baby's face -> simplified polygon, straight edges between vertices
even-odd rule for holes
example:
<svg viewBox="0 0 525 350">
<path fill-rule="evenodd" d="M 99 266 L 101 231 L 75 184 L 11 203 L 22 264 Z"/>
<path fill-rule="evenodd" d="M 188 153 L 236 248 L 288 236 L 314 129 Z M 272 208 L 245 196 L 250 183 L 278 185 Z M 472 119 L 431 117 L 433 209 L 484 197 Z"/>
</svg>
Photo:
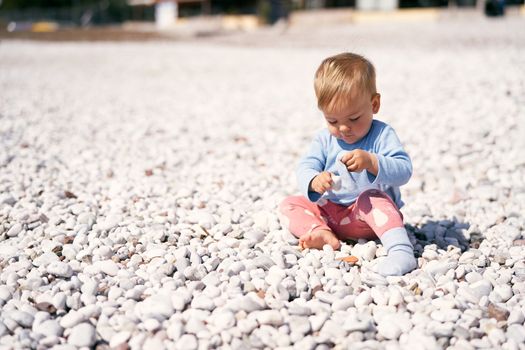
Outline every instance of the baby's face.
<svg viewBox="0 0 525 350">
<path fill-rule="evenodd" d="M 330 133 L 335 137 L 344 141 L 349 144 L 355 143 L 361 140 L 369 131 L 373 120 L 373 115 L 379 111 L 380 103 L 380 95 L 376 94 L 372 96 L 368 94 L 364 94 L 354 98 L 344 107 L 336 111 L 323 111 Z"/>
</svg>

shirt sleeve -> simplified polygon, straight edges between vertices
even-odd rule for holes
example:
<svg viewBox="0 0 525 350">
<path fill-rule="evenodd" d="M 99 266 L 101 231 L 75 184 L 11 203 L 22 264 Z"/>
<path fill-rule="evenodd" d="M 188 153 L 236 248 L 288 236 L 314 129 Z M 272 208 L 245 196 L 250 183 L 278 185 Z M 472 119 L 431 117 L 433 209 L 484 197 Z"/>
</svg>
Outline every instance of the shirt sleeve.
<svg viewBox="0 0 525 350">
<path fill-rule="evenodd" d="M 311 143 L 308 153 L 300 160 L 297 169 L 297 181 L 301 194 L 313 202 L 317 201 L 321 196 L 321 194 L 309 190 L 309 186 L 314 177 L 316 176 L 325 169 L 326 159 L 326 140 L 323 140 L 322 133 L 318 133 Z"/>
<path fill-rule="evenodd" d="M 368 172 L 369 180 L 374 184 L 386 185 L 398 187 L 407 183 L 412 175 L 412 164 L 409 156 L 404 149 L 398 137 L 393 128 L 388 126 L 383 129 L 376 145 L 376 156 L 378 160 L 378 173 L 376 177 Z"/>
</svg>

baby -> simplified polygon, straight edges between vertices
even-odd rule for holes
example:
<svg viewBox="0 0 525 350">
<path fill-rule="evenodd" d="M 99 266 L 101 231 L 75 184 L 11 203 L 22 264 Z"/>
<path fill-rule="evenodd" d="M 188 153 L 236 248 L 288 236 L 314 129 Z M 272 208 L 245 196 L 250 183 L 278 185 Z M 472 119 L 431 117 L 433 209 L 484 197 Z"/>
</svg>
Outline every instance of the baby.
<svg viewBox="0 0 525 350">
<path fill-rule="evenodd" d="M 314 137 L 308 152 L 300 161 L 297 171 L 298 183 L 302 196 L 287 197 L 280 205 L 280 211 L 287 219 L 290 232 L 299 238 L 299 247 L 320 249 L 327 243 L 335 249 L 340 248 L 340 240 L 351 239 L 380 239 L 389 254 L 377 267 L 377 272 L 383 275 L 402 275 L 413 270 L 417 265 L 413 252 L 413 248 L 403 224 L 403 217 L 399 209 L 403 204 L 398 187 L 407 183 L 412 173 L 412 164 L 393 128 L 385 123 L 372 118 L 380 109 L 380 95 L 376 90 L 374 66 L 364 57 L 351 53 L 342 53 L 324 60 L 316 72 L 314 85 L 319 107 L 328 125 Z"/>
</svg>

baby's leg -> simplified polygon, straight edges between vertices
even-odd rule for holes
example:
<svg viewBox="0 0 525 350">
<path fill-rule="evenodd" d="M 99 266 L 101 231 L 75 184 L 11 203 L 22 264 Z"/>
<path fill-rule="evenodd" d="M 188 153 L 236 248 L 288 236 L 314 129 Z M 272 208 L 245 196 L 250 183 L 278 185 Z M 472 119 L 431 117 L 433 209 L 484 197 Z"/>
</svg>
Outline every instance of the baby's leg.
<svg viewBox="0 0 525 350">
<path fill-rule="evenodd" d="M 293 235 L 299 238 L 299 247 L 303 249 L 308 248 L 312 248 L 321 249 L 324 244 L 330 244 L 335 250 L 341 246 L 339 240 L 328 226 L 321 214 L 320 207 L 311 202 L 303 196 L 292 196 L 285 199 L 280 205 L 281 219 L 282 223 L 288 228 Z"/>
<path fill-rule="evenodd" d="M 417 263 L 413 253 L 413 247 L 404 228 L 402 215 L 396 206 L 387 194 L 378 190 L 367 190 L 361 194 L 356 202 L 354 214 L 358 219 L 366 222 L 380 239 L 383 245 L 387 249 L 388 255 L 378 267 L 378 272 L 383 275 L 402 275 L 413 270 L 417 267 Z"/>
</svg>

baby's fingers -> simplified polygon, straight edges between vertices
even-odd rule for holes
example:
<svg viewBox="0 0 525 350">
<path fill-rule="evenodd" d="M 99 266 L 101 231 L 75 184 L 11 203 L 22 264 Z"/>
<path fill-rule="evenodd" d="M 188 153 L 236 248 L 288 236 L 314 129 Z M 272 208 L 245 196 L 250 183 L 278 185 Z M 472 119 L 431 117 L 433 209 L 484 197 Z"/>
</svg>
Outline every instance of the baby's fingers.
<svg viewBox="0 0 525 350">
<path fill-rule="evenodd" d="M 330 174 L 329 173 L 325 180 L 325 184 L 327 187 L 327 189 L 331 189 L 333 185 L 333 180 Z"/>
<path fill-rule="evenodd" d="M 325 184 L 326 183 L 331 184 L 332 182 L 331 174 L 328 172 L 323 172 L 320 176 L 321 183 Z"/>
<path fill-rule="evenodd" d="M 323 188 L 325 191 L 330 190 L 333 186 L 333 182 L 331 178 L 331 177 L 324 182 L 323 183 Z"/>
<path fill-rule="evenodd" d="M 354 154 L 353 151 L 352 152 L 348 152 L 343 155 L 340 160 L 341 160 L 341 162 L 347 165 L 348 165 L 348 161 L 349 163 L 353 158 Z"/>
</svg>

